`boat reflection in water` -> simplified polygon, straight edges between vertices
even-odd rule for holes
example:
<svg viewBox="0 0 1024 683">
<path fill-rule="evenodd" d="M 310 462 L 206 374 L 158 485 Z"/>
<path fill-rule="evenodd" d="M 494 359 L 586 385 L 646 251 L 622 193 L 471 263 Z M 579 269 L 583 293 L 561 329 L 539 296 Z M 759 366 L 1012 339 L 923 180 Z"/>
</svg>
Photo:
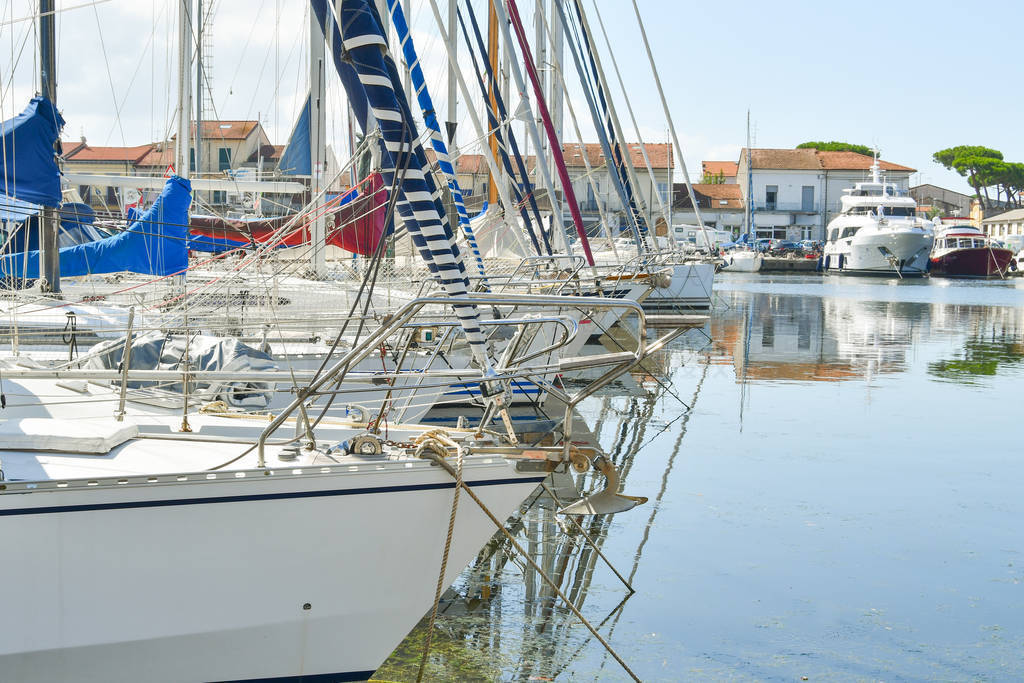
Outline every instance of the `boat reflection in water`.
<svg viewBox="0 0 1024 683">
<path fill-rule="evenodd" d="M 644 680 L 776 678 L 818 674 L 818 678 L 930 678 L 985 677 L 986 665 L 975 663 L 980 646 L 987 661 L 1012 661 L 1020 633 L 1006 576 L 1016 583 L 1019 569 L 978 564 L 976 557 L 1023 552 L 1004 515 L 1020 512 L 1013 483 L 1021 473 L 994 428 L 1011 388 L 1024 378 L 1024 313 L 1016 283 L 844 285 L 841 295 L 824 280 L 788 277 L 783 283 L 737 277 L 717 290 L 721 303 L 707 329 L 711 342 L 694 330 L 656 359 L 644 373 L 583 403 L 572 432 L 584 441 L 595 440 L 615 462 L 630 493 L 649 496 L 648 504 L 622 515 L 579 518 L 583 531 L 555 511 L 573 496 L 602 488 L 602 477 L 572 475 L 554 483 L 555 500 L 543 491 L 507 522 L 517 541 Z M 625 674 L 534 570 L 500 536 L 493 539 L 443 598 L 425 678 L 431 680 L 625 680 Z M 426 618 L 374 676 L 381 680 L 415 680 L 426 634 Z M 982 433 L 921 429 L 951 402 L 979 419 Z M 978 645 L 976 624 L 998 624 L 1013 637 Z M 1017 662 L 999 671 L 1016 680 L 1024 671 Z M 974 596 L 969 608 L 949 600 L 953 594 Z M 896 631 L 872 627 L 883 612 Z M 878 651 L 880 664 L 866 663 L 860 653 Z M 921 519 L 941 520 L 921 534 Z M 881 561 L 886 573 L 868 571 Z M 739 425 L 733 408 L 741 397 Z"/>
<path fill-rule="evenodd" d="M 602 552 L 616 519 L 614 515 L 571 517 L 557 514 L 557 510 L 581 495 L 593 494 L 604 486 L 604 478 L 589 473 L 554 479 L 507 522 L 509 530 L 573 604 L 584 613 L 606 638 L 612 639 L 640 563 L 675 461 L 679 454 L 691 412 L 680 406 L 675 424 L 661 422 L 653 417 L 670 389 L 661 377 L 638 372 L 635 385 L 655 388 L 641 396 L 634 392 L 620 406 L 611 392 L 593 400 L 601 402 L 591 429 L 582 415 L 576 414 L 572 433 L 581 444 L 602 446 L 619 470 L 623 484 L 627 484 L 636 454 L 656 434 L 671 428 L 678 430 L 672 452 L 668 454 L 660 488 L 651 492 L 651 503 L 627 514 L 645 516 L 647 532 L 632 540 L 632 557 L 620 551 L 609 557 Z M 600 647 L 534 568 L 517 557 L 503 535 L 496 535 L 461 578 L 442 598 L 426 679 L 557 680 L 568 674 L 583 651 Z M 374 676 L 382 680 L 415 680 L 422 652 L 429 614 Z M 619 599 L 611 607 L 587 605 L 588 590 L 601 565 L 601 580 Z M 702 363 L 700 380 L 685 401 L 693 407 L 709 365 Z M 610 656 L 605 664 L 609 676 L 625 677 Z M 649 370 L 668 370 L 667 356 L 656 359 Z"/>
<path fill-rule="evenodd" d="M 860 301 L 853 299 L 829 299 L 768 294 L 752 294 L 736 300 L 728 312 L 715 318 L 710 328 L 715 352 L 715 364 L 733 364 L 738 380 L 841 381 L 906 370 L 906 353 L 927 327 L 930 314 L 929 305 L 903 302 Z"/>
</svg>

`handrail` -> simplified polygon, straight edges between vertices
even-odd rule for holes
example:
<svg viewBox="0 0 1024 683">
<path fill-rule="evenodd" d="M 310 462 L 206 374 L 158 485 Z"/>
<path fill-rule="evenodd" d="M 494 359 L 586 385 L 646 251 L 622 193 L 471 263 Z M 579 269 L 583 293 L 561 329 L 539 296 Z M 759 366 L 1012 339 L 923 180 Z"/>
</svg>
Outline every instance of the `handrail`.
<svg viewBox="0 0 1024 683">
<path fill-rule="evenodd" d="M 634 364 L 646 355 L 646 320 L 642 307 L 635 302 L 608 298 L 533 295 L 527 296 L 496 293 L 476 293 L 470 296 L 453 297 L 432 295 L 414 299 L 395 312 L 386 323 L 366 337 L 362 342 L 351 349 L 328 370 L 298 392 L 296 398 L 270 422 L 257 439 L 258 468 L 265 468 L 265 442 L 307 398 L 329 382 L 341 380 L 353 366 L 378 347 L 383 340 L 403 327 L 424 307 L 430 305 L 473 305 L 482 307 L 500 305 L 562 308 L 569 306 L 600 308 L 621 308 L 628 309 L 637 315 L 639 340 L 635 359 L 630 365 Z"/>
</svg>

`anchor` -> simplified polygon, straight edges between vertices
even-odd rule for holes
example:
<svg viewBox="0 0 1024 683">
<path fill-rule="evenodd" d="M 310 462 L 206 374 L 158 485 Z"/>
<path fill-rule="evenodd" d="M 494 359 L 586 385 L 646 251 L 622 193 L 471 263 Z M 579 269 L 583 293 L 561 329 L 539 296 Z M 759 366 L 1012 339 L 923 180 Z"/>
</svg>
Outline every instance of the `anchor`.
<svg viewBox="0 0 1024 683">
<path fill-rule="evenodd" d="M 630 496 L 618 493 L 618 489 L 620 481 L 618 471 L 612 462 L 602 455 L 594 459 L 594 465 L 606 478 L 605 488 L 599 492 L 586 497 L 559 510 L 558 514 L 574 515 L 610 514 L 627 511 L 647 502 L 648 498 L 644 497 Z"/>
<path fill-rule="evenodd" d="M 903 278 L 898 257 L 887 247 L 883 245 L 879 245 L 877 248 L 879 251 L 887 260 L 900 279 Z"/>
</svg>

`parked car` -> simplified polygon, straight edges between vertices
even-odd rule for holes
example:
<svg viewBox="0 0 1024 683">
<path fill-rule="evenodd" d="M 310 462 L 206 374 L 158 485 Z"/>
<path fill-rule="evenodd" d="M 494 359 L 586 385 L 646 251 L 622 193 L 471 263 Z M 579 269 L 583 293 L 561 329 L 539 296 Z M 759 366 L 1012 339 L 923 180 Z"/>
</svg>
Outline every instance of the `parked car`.
<svg viewBox="0 0 1024 683">
<path fill-rule="evenodd" d="M 815 240 L 804 240 L 799 243 L 802 249 L 806 252 L 819 252 L 822 248 L 822 242 Z"/>
<path fill-rule="evenodd" d="M 771 245 L 769 250 L 771 254 L 779 256 L 800 253 L 803 251 L 801 246 L 798 242 L 783 240 L 773 240 L 774 243 Z"/>
</svg>

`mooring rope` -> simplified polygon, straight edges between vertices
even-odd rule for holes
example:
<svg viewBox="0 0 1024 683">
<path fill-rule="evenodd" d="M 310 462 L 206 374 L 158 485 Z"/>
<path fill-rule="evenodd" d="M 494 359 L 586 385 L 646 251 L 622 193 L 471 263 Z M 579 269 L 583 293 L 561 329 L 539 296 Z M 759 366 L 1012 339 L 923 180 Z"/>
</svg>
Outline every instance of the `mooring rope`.
<svg viewBox="0 0 1024 683">
<path fill-rule="evenodd" d="M 456 466 L 454 471 L 448 466 L 444 468 L 456 478 L 456 483 L 439 573 L 423 652 L 416 680 L 419 683 L 423 679 L 430 648 L 441 596 L 445 583 L 445 577 L 457 514 L 460 490 L 463 486 L 463 448 L 440 430 L 430 430 L 415 439 L 419 446 L 415 455 L 420 458 L 428 449 L 439 461 L 444 462 L 443 458 L 447 455 L 447 447 L 454 447 L 456 452 Z"/>
</svg>

